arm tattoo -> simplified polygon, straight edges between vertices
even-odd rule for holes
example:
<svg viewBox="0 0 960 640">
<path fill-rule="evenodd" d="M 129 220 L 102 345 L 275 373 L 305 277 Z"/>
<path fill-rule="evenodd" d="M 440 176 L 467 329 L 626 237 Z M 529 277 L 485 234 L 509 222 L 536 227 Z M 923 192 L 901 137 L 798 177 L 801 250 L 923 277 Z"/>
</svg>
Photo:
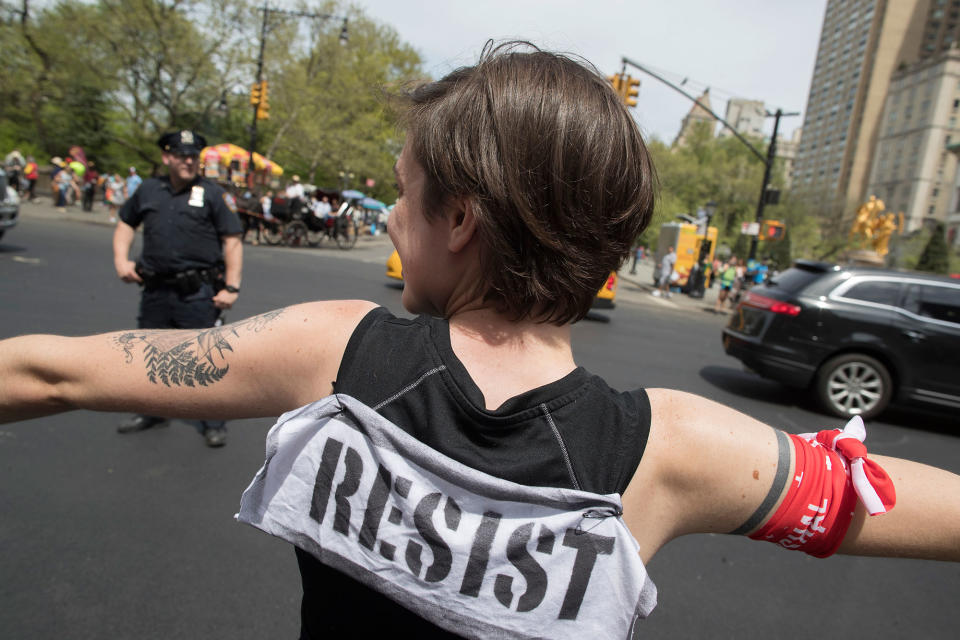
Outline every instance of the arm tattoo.
<svg viewBox="0 0 960 640">
<path fill-rule="evenodd" d="M 230 369 L 226 359 L 227 353 L 234 351 L 234 345 L 242 333 L 258 333 L 284 312 L 280 309 L 224 326 L 198 330 L 141 330 L 125 332 L 114 337 L 115 344 L 123 349 L 127 364 L 134 360 L 134 349 L 142 343 L 147 376 L 153 384 L 162 383 L 167 386 L 207 386 L 222 379 Z"/>
</svg>

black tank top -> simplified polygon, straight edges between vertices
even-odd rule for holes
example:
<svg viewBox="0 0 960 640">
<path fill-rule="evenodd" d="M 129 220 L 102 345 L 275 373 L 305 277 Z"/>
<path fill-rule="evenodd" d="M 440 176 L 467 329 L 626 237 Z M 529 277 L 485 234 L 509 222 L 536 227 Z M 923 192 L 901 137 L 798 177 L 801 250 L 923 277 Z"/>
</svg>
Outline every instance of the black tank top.
<svg viewBox="0 0 960 640">
<path fill-rule="evenodd" d="M 397 318 L 381 307 L 370 312 L 358 325 L 345 351 L 334 390 L 358 399 L 424 443 L 459 462 L 496 477 L 527 485 L 572 488 L 601 494 L 624 493 L 642 457 L 650 427 L 650 405 L 645 391 L 615 392 L 600 378 L 579 367 L 561 379 L 510 399 L 495 411 L 486 410 L 481 392 L 452 351 L 447 321 L 422 315 L 412 320 Z M 296 548 L 303 586 L 301 639 L 310 640 L 339 637 L 379 637 L 458 638 Z"/>
</svg>

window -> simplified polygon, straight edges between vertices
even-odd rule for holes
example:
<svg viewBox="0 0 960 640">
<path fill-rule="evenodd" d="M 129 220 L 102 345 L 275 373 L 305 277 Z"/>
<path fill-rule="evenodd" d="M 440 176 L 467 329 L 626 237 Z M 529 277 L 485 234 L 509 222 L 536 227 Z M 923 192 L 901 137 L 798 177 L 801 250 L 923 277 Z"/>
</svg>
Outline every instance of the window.
<svg viewBox="0 0 960 640">
<path fill-rule="evenodd" d="M 960 325 L 960 288 L 954 287 L 923 284 L 914 284 L 909 287 L 904 305 L 905 309 L 920 316 L 946 322 L 954 323 Z"/>
<path fill-rule="evenodd" d="M 898 303 L 900 288 L 900 282 L 866 281 L 854 285 L 841 296 L 850 299 L 885 305 L 894 306 Z"/>
</svg>

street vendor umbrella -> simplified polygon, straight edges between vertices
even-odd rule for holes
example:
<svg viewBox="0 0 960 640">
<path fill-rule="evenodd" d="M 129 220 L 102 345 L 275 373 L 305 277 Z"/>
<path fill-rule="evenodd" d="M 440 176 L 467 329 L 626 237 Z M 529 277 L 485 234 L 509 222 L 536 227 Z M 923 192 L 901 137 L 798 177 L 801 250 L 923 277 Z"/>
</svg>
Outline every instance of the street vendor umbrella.
<svg viewBox="0 0 960 640">
<path fill-rule="evenodd" d="M 356 190 L 345 190 L 341 192 L 341 196 L 345 199 L 363 199 L 365 196 L 365 194 Z"/>
<path fill-rule="evenodd" d="M 241 160 L 241 166 L 245 166 L 249 157 L 249 152 L 245 149 L 237 145 L 230 143 L 221 143 L 211 147 L 207 147 L 201 151 L 201 158 L 205 158 L 210 150 L 214 151 L 219 155 L 219 159 L 222 164 L 228 165 L 235 159 Z"/>
<path fill-rule="evenodd" d="M 382 202 L 370 197 L 366 197 L 361 200 L 360 204 L 363 208 L 375 210 L 386 210 L 386 205 Z"/>
<path fill-rule="evenodd" d="M 255 170 L 262 170 L 267 171 L 272 175 L 279 176 L 283 174 L 283 170 L 281 166 L 274 162 L 255 152 L 253 156 Z"/>
</svg>

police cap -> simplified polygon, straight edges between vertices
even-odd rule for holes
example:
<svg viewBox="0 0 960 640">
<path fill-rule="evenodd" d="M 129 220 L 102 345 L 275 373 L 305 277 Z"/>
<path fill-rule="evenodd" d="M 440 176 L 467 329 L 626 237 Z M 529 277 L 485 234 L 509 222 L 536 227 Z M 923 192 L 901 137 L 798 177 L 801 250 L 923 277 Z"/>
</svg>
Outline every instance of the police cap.
<svg viewBox="0 0 960 640">
<path fill-rule="evenodd" d="M 199 155 L 202 149 L 207 146 L 206 141 L 204 137 L 190 130 L 177 131 L 165 133 L 158 141 L 158 145 L 165 152 L 183 155 Z"/>
</svg>

